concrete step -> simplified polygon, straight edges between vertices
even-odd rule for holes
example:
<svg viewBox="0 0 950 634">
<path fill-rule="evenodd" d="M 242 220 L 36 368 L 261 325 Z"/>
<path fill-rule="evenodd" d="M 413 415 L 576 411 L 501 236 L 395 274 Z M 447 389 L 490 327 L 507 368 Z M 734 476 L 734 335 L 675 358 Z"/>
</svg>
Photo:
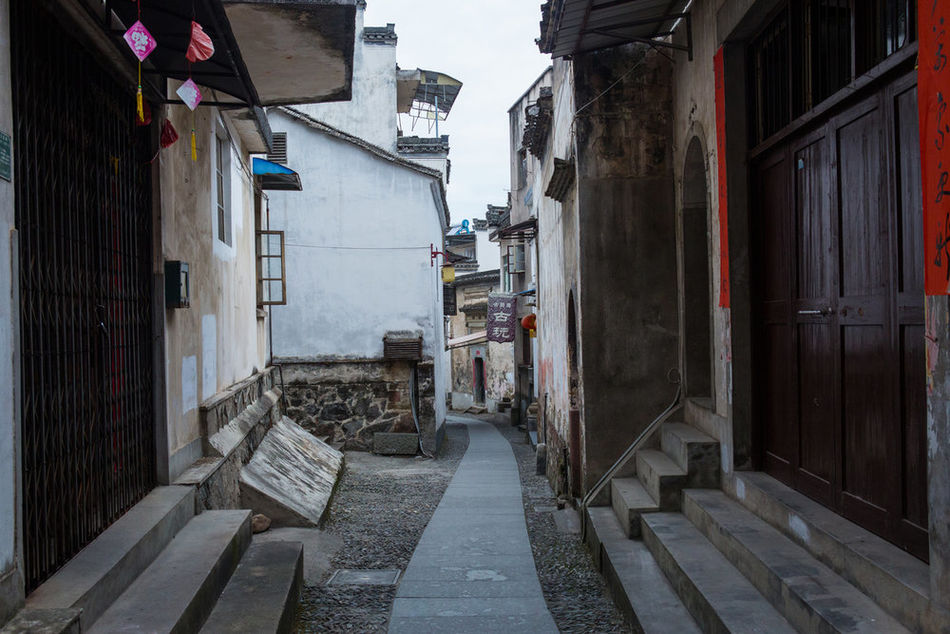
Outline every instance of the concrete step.
<svg viewBox="0 0 950 634">
<path fill-rule="evenodd" d="M 635 627 L 636 631 L 648 634 L 697 634 L 701 631 L 665 576 L 650 552 L 642 542 L 628 539 L 610 507 L 588 507 L 587 512 L 588 531 L 588 546 L 599 554 L 595 556 L 615 603 Z"/>
<path fill-rule="evenodd" d="M 714 438 L 691 426 L 684 423 L 672 422 L 663 425 L 661 431 L 661 448 L 678 466 L 687 471 L 687 487 L 692 488 L 720 488 L 720 444 Z"/>
<path fill-rule="evenodd" d="M 255 542 L 248 549 L 217 602 L 212 612 L 201 631 L 210 634 L 225 634 L 274 632 L 281 634 L 293 631 L 298 600 L 303 581 L 303 545 L 298 542 Z"/>
<path fill-rule="evenodd" d="M 728 494 L 866 595 L 906 627 L 916 631 L 926 631 L 930 628 L 927 619 L 930 590 L 930 572 L 927 564 L 788 487 L 766 474 L 758 472 L 737 472 L 725 479 L 723 488 Z"/>
<path fill-rule="evenodd" d="M 709 634 L 745 633 L 778 634 L 791 634 L 795 630 L 756 589 L 681 513 L 656 513 L 642 516 L 644 541 L 697 623 Z"/>
<path fill-rule="evenodd" d="M 635 457 L 636 462 L 637 476 L 650 496 L 657 501 L 661 510 L 666 511 L 680 510 L 680 491 L 686 486 L 687 472 L 662 451 L 653 449 L 643 449 L 638 451 Z"/>
<path fill-rule="evenodd" d="M 636 478 L 612 478 L 611 483 L 611 504 L 624 534 L 629 538 L 640 538 L 640 525 L 639 518 L 641 514 L 659 511 L 659 506 L 646 490 L 641 482 Z"/>
<path fill-rule="evenodd" d="M 206 511 L 189 522 L 155 560 L 102 615 L 87 631 L 104 633 L 121 632 L 167 632 L 172 633 L 195 632 L 201 627 L 250 542 L 250 510 L 234 511 Z"/>
<path fill-rule="evenodd" d="M 764 522 L 720 491 L 686 489 L 683 493 L 683 513 L 767 599 L 800 631 L 848 633 L 852 632 L 894 634 L 908 631 L 874 602 L 775 529 Z"/>
<path fill-rule="evenodd" d="M 195 514 L 195 491 L 193 487 L 168 486 L 156 488 L 82 550 L 52 577 L 33 592 L 26 601 L 25 611 L 54 611 L 68 609 L 81 609 L 80 624 L 84 630 L 105 611 L 153 561 Z"/>
</svg>

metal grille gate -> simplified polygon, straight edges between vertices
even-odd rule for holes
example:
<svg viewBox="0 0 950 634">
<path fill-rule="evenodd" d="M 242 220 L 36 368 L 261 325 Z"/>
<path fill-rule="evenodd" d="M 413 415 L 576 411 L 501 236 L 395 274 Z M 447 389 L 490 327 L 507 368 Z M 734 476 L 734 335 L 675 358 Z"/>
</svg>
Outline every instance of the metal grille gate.
<svg viewBox="0 0 950 634">
<path fill-rule="evenodd" d="M 16 160 L 16 218 L 19 240 L 22 377 L 22 434 L 24 541 L 27 591 L 34 589 L 149 491 L 155 482 L 151 350 L 151 195 L 148 132 L 134 125 L 134 97 L 37 2 L 11 2 Z"/>
</svg>

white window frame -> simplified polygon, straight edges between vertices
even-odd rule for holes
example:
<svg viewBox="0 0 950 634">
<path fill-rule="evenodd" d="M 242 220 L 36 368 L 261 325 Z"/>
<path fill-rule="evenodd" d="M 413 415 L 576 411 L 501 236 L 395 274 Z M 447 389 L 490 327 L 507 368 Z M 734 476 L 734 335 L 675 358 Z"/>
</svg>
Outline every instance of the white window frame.
<svg viewBox="0 0 950 634">
<path fill-rule="evenodd" d="M 212 184 L 211 182 L 213 224 L 215 240 L 229 247 L 233 246 L 233 231 L 231 189 L 231 146 L 229 138 L 221 123 L 217 123 L 214 127 L 214 132 L 212 136 Z"/>
</svg>

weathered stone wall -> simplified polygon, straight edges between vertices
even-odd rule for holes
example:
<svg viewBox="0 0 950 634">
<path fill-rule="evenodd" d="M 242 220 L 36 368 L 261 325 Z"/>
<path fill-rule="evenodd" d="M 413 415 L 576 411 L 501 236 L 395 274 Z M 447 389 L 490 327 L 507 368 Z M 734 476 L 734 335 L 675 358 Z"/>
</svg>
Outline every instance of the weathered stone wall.
<svg viewBox="0 0 950 634">
<path fill-rule="evenodd" d="M 409 362 L 369 361 L 287 363 L 283 365 L 283 373 L 287 416 L 320 438 L 329 437 L 335 442 L 344 442 L 344 449 L 367 450 L 372 449 L 373 435 L 377 432 L 392 432 L 411 433 L 416 431 L 411 408 L 410 385 L 411 368 Z M 419 422 L 424 443 L 435 443 L 435 389 L 433 362 L 418 363 Z"/>
</svg>

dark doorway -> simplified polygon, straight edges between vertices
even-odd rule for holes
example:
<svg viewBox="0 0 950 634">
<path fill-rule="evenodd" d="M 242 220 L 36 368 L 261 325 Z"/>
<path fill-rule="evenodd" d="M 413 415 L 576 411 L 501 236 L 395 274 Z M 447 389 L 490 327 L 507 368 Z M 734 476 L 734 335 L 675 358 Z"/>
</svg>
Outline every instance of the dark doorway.
<svg viewBox="0 0 950 634">
<path fill-rule="evenodd" d="M 128 85 L 121 84 L 40 2 L 12 2 L 11 7 L 12 70 L 16 156 L 16 223 L 19 234 L 19 273 L 22 382 L 23 529 L 26 591 L 34 589 L 147 493 L 156 483 L 152 369 L 152 233 L 149 129 L 134 125 L 135 99 Z"/>
<path fill-rule="evenodd" d="M 710 243 L 708 194 L 704 151 L 700 139 L 694 135 L 687 149 L 684 172 L 682 214 L 683 234 L 684 312 L 684 344 L 685 388 L 687 397 L 709 397 L 712 393 L 711 314 L 711 276 L 709 250 Z"/>
<path fill-rule="evenodd" d="M 581 441 L 579 391 L 579 376 L 577 328 L 573 292 L 568 297 L 568 341 L 570 405 L 569 418 L 569 450 L 570 472 L 570 489 L 573 496 L 578 497 L 582 494 L 581 487 Z"/>
<path fill-rule="evenodd" d="M 484 404 L 486 396 L 485 381 L 485 372 L 484 359 L 481 357 L 476 357 L 473 361 L 473 396 L 475 403 Z"/>
<path fill-rule="evenodd" d="M 912 72 L 818 125 L 813 131 L 786 141 L 756 162 L 757 214 L 753 219 L 754 290 L 758 327 L 756 346 L 757 410 L 763 425 L 763 463 L 767 472 L 925 560 L 928 556 L 925 420 L 926 416 L 920 167 L 915 76 Z"/>
</svg>

